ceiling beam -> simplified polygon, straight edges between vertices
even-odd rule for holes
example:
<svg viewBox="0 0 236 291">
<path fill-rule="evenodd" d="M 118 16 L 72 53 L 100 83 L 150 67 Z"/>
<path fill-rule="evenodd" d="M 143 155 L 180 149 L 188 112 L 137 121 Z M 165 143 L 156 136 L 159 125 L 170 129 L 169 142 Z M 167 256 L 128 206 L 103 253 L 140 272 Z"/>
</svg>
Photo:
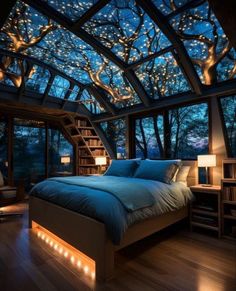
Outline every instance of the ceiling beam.
<svg viewBox="0 0 236 291">
<path fill-rule="evenodd" d="M 171 26 L 168 21 L 159 11 L 153 3 L 149 0 L 141 1 L 143 0 L 136 0 L 136 1 L 147 13 L 151 18 L 157 25 L 170 41 L 172 43 L 178 54 L 181 62 L 186 74 L 189 76 L 190 84 L 192 88 L 197 95 L 200 95 L 202 91 L 202 85 L 198 76 L 195 70 L 191 60 L 183 44 L 179 38 L 176 34 L 174 30 Z"/>
<path fill-rule="evenodd" d="M 54 67 L 47 64 L 33 57 L 16 53 L 9 51 L 1 49 L 0 50 L 0 55 L 6 56 L 10 56 L 14 58 L 25 60 L 30 63 L 32 63 L 39 66 L 44 68 L 63 78 L 76 85 L 83 88 L 85 85 L 81 83 L 75 79 L 71 77 L 60 71 Z"/>
<path fill-rule="evenodd" d="M 18 89 L 15 87 L 11 87 L 7 85 L 0 84 L 0 101 L 1 101 L 5 103 L 6 101 L 17 102 L 20 104 L 24 103 L 30 105 L 35 106 L 33 105 L 40 106 L 42 109 L 41 103 L 42 105 L 42 94 L 37 93 L 26 90 L 25 89 L 21 97 L 21 103 L 19 103 L 18 98 Z M 86 117 L 90 117 L 92 115 L 88 112 L 83 108 L 84 106 L 80 104 L 78 109 L 78 103 L 74 102 L 70 102 L 68 101 L 64 111 L 70 112 L 74 112 L 82 115 Z M 63 101 L 62 99 L 57 98 L 49 96 L 48 96 L 46 100 L 44 102 L 44 107 L 55 109 L 61 109 L 61 105 Z"/>
<path fill-rule="evenodd" d="M 185 11 L 189 9 L 194 8 L 204 3 L 205 2 L 207 1 L 205 0 L 193 0 L 191 1 L 190 1 L 178 8 L 166 16 L 169 20 L 170 19 L 181 13 L 183 13 Z"/>
<path fill-rule="evenodd" d="M 128 65 L 125 71 L 127 70 L 134 69 L 139 66 L 142 65 L 142 64 L 147 62 L 160 56 L 173 50 L 173 46 L 171 45 L 167 47 L 166 48 L 161 50 L 146 57 L 139 60 Z"/>
<path fill-rule="evenodd" d="M 128 80 L 132 85 L 135 91 L 138 95 L 143 103 L 145 107 L 147 107 L 149 106 L 151 101 L 144 88 L 143 87 L 143 86 L 137 77 L 132 70 L 128 70 L 130 71 L 125 71 L 125 75 Z"/>
<path fill-rule="evenodd" d="M 91 86 L 87 88 L 88 92 L 94 96 L 98 103 L 102 105 L 105 109 L 107 111 L 113 115 L 117 114 L 116 113 L 116 109 L 114 105 L 108 101 L 107 100 L 108 98 L 98 91 L 100 90 L 94 86 Z"/>
<path fill-rule="evenodd" d="M 80 28 L 75 28 L 73 22 L 47 4 L 47 3 L 43 2 L 40 0 L 23 0 L 23 3 L 24 2 L 32 7 L 50 19 L 51 19 L 64 27 L 80 38 L 91 46 L 98 52 L 102 54 L 107 58 L 114 63 L 123 70 L 125 69 L 126 65 L 122 60 L 117 57 L 114 53 L 104 46 L 99 42 L 91 35 L 87 33 L 87 32 Z"/>
<path fill-rule="evenodd" d="M 117 112 L 116 116 L 112 116 L 106 113 L 93 117 L 92 120 L 93 122 L 98 123 L 110 120 L 117 119 L 129 115 L 133 114 L 137 114 L 154 110 L 158 109 L 162 110 L 168 107 L 184 104 L 189 104 L 193 102 L 197 102 L 205 99 L 217 96 L 218 97 L 224 96 L 235 95 L 236 93 L 236 80 L 230 80 L 214 86 L 209 87 L 205 87 L 203 92 L 201 96 L 199 96 L 192 92 L 178 94 L 174 96 L 168 97 L 153 101 L 151 105 L 147 108 L 142 104 L 127 108 L 122 108 Z"/>
<path fill-rule="evenodd" d="M 109 0 L 101 0 L 96 3 L 86 12 L 73 24 L 73 29 L 77 29 L 81 27 L 81 26 L 89 20 L 101 9 L 107 4 L 111 1 Z"/>
<path fill-rule="evenodd" d="M 4 25 L 5 23 L 8 18 L 11 11 L 16 2 L 16 0 L 7 0 L 9 1 L 4 1 L 4 5 L 2 2 L 1 6 L 1 10 L 0 25 L 0 30 Z"/>
</svg>

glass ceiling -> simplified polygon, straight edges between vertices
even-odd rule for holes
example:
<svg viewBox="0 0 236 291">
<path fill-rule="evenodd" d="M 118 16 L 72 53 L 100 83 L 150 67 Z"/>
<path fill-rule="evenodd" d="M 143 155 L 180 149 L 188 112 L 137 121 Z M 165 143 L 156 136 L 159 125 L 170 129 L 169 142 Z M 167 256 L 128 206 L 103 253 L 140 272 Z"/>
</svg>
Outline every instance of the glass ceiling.
<svg viewBox="0 0 236 291">
<path fill-rule="evenodd" d="M 193 90 L 188 80 L 192 78 L 186 74 L 186 68 L 178 61 L 178 50 L 168 37 L 160 29 L 142 5 L 146 1 L 124 0 L 118 0 L 104 1 L 104 5 L 98 5 L 98 0 L 41 0 L 44 9 L 48 5 L 61 14 L 61 18 L 66 17 L 70 22 L 79 23 L 78 33 L 71 27 L 63 28 L 58 17 L 56 22 L 53 15 L 44 15 L 22 1 L 17 1 L 0 33 L 0 48 L 14 53 L 31 57 L 41 61 L 41 66 L 37 63 L 26 76 L 27 64 L 19 59 L 12 57 L 0 57 L 0 83 L 7 85 L 18 87 L 25 81 L 25 88 L 43 95 L 46 91 L 51 97 L 82 103 L 93 114 L 101 114 L 106 110 L 86 88 L 93 87 L 104 100 L 112 104 L 117 109 L 134 106 L 149 97 L 150 101 L 175 95 Z M 214 85 L 219 82 L 235 78 L 236 74 L 236 53 L 211 9 L 206 1 L 200 1 L 197 7 L 196 1 L 180 0 L 153 0 L 152 10 L 158 9 L 170 25 L 169 30 L 177 36 L 182 42 L 202 84 L 206 86 Z M 44 63 L 62 72 L 61 76 L 53 75 L 45 68 Z M 93 41 L 89 44 L 82 40 L 85 33 Z M 76 86 L 71 84 L 72 79 L 76 81 Z M 131 72 L 135 78 L 129 78 Z M 78 22 L 82 16 L 84 21 Z"/>
</svg>

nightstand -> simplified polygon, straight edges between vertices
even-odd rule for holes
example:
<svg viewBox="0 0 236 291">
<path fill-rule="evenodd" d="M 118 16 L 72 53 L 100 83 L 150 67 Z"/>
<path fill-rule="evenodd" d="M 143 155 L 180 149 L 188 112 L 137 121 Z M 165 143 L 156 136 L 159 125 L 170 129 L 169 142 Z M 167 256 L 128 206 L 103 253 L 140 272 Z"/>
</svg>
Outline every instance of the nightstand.
<svg viewBox="0 0 236 291">
<path fill-rule="evenodd" d="M 216 232 L 219 238 L 221 237 L 221 186 L 217 186 L 205 187 L 201 185 L 190 186 L 190 188 L 196 199 L 191 203 L 190 210 L 190 225 L 191 231 L 196 227 L 201 228 L 215 232 Z"/>
</svg>

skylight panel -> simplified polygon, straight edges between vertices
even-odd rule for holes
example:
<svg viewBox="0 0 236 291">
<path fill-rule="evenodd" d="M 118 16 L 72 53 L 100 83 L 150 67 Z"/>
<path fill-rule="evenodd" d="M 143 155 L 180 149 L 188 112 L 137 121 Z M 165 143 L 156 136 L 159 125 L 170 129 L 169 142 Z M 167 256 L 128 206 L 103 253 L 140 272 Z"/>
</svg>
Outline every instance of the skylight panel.
<svg viewBox="0 0 236 291">
<path fill-rule="evenodd" d="M 76 84 L 71 91 L 70 96 L 69 94 L 68 100 L 72 101 L 76 101 L 77 98 L 79 93 L 80 89 Z"/>
<path fill-rule="evenodd" d="M 48 70 L 38 66 L 39 65 L 34 65 L 25 83 L 25 88 L 29 90 L 43 94 L 45 91 L 47 87 L 50 76 L 50 72 Z"/>
<path fill-rule="evenodd" d="M 53 81 L 53 82 L 49 91 L 49 95 L 55 97 L 62 99 L 64 99 L 65 95 L 67 92 L 70 86 L 70 82 L 67 80 L 59 76 L 56 76 Z"/>
<path fill-rule="evenodd" d="M 93 114 L 99 114 L 103 112 L 105 112 L 105 110 L 101 104 L 97 102 L 97 100 L 86 90 L 85 89 L 82 93 L 81 97 L 80 97 L 79 101 L 84 104 L 85 107 Z"/>
<path fill-rule="evenodd" d="M 124 74 L 116 65 L 104 58 L 103 57 L 101 64 L 102 64 L 100 68 L 102 73 L 94 75 L 93 82 L 97 85 L 103 89 L 111 103 L 112 103 L 118 108 L 130 106 L 137 104 L 141 102 L 138 96 L 127 79 Z"/>
<path fill-rule="evenodd" d="M 159 10 L 165 15 L 167 15 L 171 13 L 172 12 L 176 11 L 176 10 L 189 2 L 193 1 L 191 0 L 152 0 L 152 1 Z"/>
<path fill-rule="evenodd" d="M 3 28 L 0 35 L 0 47 L 18 53 L 24 54 L 35 58 L 55 67 L 62 72 L 85 85 L 93 83 L 107 94 L 111 102 L 118 107 L 130 106 L 140 102 L 139 98 L 124 76 L 122 71 L 116 66 L 76 36 L 56 23 L 52 21 L 24 3 L 18 1 L 15 6 Z M 62 80 L 55 83 L 50 91 L 51 96 L 53 91 L 54 97 L 62 98 L 64 92 L 61 87 Z M 54 86 L 59 86 L 57 91 Z M 19 74 L 25 74 L 22 70 Z M 17 70 L 21 70 L 19 65 Z"/>
<path fill-rule="evenodd" d="M 42 0 L 40 1 L 45 2 L 48 4 L 53 8 L 68 18 L 73 21 L 75 21 L 79 18 L 87 11 L 96 3 L 99 1 L 97 0 Z"/>
<path fill-rule="evenodd" d="M 186 79 L 172 54 L 169 52 L 149 61 L 142 64 L 135 70 L 136 75 L 140 80 L 147 92 L 150 97 L 154 99 L 159 99 L 157 98 L 168 96 L 179 93 L 184 92 L 191 90 L 191 89 Z"/>
<path fill-rule="evenodd" d="M 220 81 L 235 78 L 236 72 L 235 68 L 236 64 L 236 58 L 235 51 L 232 47 L 217 19 L 209 6 L 208 2 L 205 3 L 193 9 L 190 9 L 174 17 L 170 22 L 177 34 L 182 40 L 202 82 L 207 85 L 212 85 Z"/>
<path fill-rule="evenodd" d="M 113 52 L 121 59 L 127 63 L 131 63 L 143 58 L 156 52 L 170 45 L 169 41 L 167 39 L 157 26 L 143 10 L 142 8 L 138 6 L 134 0 L 125 0 L 123 1 L 113 0 L 103 8 L 87 22 L 85 23 L 83 28 L 89 33 L 91 34 L 99 41 Z"/>
</svg>

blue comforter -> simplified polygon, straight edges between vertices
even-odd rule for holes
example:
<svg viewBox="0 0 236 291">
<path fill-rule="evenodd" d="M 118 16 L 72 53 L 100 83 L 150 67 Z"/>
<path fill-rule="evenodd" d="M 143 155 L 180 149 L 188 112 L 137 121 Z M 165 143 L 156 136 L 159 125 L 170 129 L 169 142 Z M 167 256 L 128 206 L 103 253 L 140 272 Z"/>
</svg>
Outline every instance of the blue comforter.
<svg viewBox="0 0 236 291">
<path fill-rule="evenodd" d="M 48 201 L 71 210 L 96 219 L 104 223 L 109 234 L 112 240 L 115 244 L 119 244 L 127 227 L 132 224 L 138 221 L 155 215 L 159 215 L 166 212 L 175 210 L 185 205 L 191 197 L 191 192 L 189 188 L 179 183 L 175 183 L 168 185 L 157 181 L 134 178 L 119 177 L 111 176 L 100 176 L 96 177 L 93 176 L 89 177 L 79 177 L 51 178 L 37 184 L 31 191 L 31 195 Z"/>
</svg>

